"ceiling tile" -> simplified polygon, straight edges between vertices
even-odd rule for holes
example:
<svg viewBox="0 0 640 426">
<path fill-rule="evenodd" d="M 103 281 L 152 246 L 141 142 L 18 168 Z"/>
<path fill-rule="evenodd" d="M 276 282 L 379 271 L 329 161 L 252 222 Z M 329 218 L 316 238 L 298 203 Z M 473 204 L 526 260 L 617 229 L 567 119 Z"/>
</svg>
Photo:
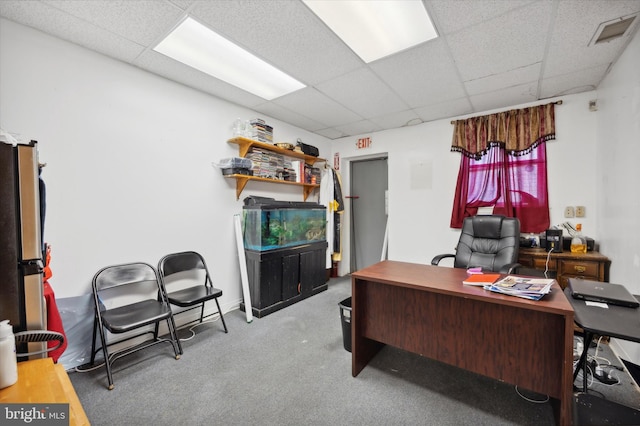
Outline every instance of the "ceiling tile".
<svg viewBox="0 0 640 426">
<path fill-rule="evenodd" d="M 151 0 L 145 1 L 140 0 L 132 1 L 96 0 L 88 1 L 65 0 L 43 0 L 45 3 L 103 29 L 142 45 L 147 45 L 157 42 L 167 34 L 168 30 L 175 26 L 184 14 L 183 10 L 168 2 Z"/>
<path fill-rule="evenodd" d="M 287 123 L 292 124 L 306 130 L 313 132 L 326 127 L 326 126 L 298 113 L 271 102 L 266 102 L 252 108 L 257 111 Z"/>
<path fill-rule="evenodd" d="M 411 123 L 418 124 L 422 122 L 418 114 L 413 110 L 406 110 L 399 112 L 388 114 L 375 118 L 375 122 L 383 129 L 390 129 L 403 127 L 408 125 Z"/>
<path fill-rule="evenodd" d="M 458 116 L 472 113 L 474 111 L 468 99 L 466 97 L 457 99 L 416 109 L 415 111 L 422 120 L 426 122 L 445 118 Z"/>
<path fill-rule="evenodd" d="M 536 63 L 531 65 L 518 68 L 501 73 L 478 79 L 467 81 L 464 84 L 469 95 L 474 95 L 489 92 L 503 88 L 537 81 L 540 75 L 541 63 Z"/>
<path fill-rule="evenodd" d="M 541 62 L 544 56 L 546 41 L 546 32 L 549 27 L 550 20 L 551 2 L 545 2 L 541 4 L 536 2 L 532 5 L 520 8 L 507 14 L 468 28 L 451 35 L 448 40 L 453 57 L 464 81 L 469 81 L 502 73 Z"/>
<path fill-rule="evenodd" d="M 144 50 L 144 46 L 133 42 L 117 35 L 112 32 L 94 26 L 81 19 L 68 14 L 52 6 L 39 1 L 12 1 L 2 0 L 0 4 L 0 14 L 5 17 L 70 42 L 125 62 L 130 62 Z"/>
<path fill-rule="evenodd" d="M 368 133 L 372 133 L 378 131 L 383 130 L 380 126 L 367 120 L 363 120 L 358 122 L 352 123 L 345 125 L 335 126 L 335 129 L 342 132 L 344 135 L 349 136 L 358 135 Z"/>
<path fill-rule="evenodd" d="M 272 102 L 290 110 L 296 111 L 303 115 L 328 127 L 338 126 L 359 121 L 363 118 L 357 115 L 313 88 L 306 88 L 276 99 Z"/>
<path fill-rule="evenodd" d="M 400 98 L 412 108 L 420 107 L 432 103 L 458 98 L 465 95 L 464 89 L 458 76 L 458 72 L 450 58 L 442 39 L 435 39 L 419 46 L 375 62 L 370 65 L 371 69 L 397 93 Z"/>
<path fill-rule="evenodd" d="M 374 117 L 407 109 L 407 105 L 399 99 L 397 95 L 371 71 L 365 68 L 360 69 L 316 86 L 316 89 L 323 93 L 337 102 L 364 118 Z M 361 87 L 366 87 L 367 90 L 363 91 Z"/>
<path fill-rule="evenodd" d="M 427 2 L 431 13 L 433 11 L 433 17 L 439 25 L 439 29 L 445 29 L 444 34 L 449 34 L 456 31 L 500 16 L 508 12 L 533 2 L 530 0 L 491 0 L 487 1 L 469 0 L 433 0 Z"/>
<path fill-rule="evenodd" d="M 502 108 L 506 106 L 528 103 L 537 100 L 537 82 L 520 85 L 478 95 L 470 96 L 470 100 L 473 107 L 476 112 Z"/>
<path fill-rule="evenodd" d="M 562 75 L 546 78 L 541 81 L 541 98 L 557 97 L 563 95 L 579 93 L 586 91 L 595 90 L 597 86 L 607 71 L 608 65 L 603 65 L 596 67 L 582 70 Z"/>
</svg>

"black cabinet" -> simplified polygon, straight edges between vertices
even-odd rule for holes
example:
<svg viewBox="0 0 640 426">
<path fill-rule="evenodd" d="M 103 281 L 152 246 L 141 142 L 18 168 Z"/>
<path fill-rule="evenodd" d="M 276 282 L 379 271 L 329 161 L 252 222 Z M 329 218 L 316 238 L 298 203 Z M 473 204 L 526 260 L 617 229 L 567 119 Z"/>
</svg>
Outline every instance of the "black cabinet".
<svg viewBox="0 0 640 426">
<path fill-rule="evenodd" d="M 249 285 L 253 315 L 260 318 L 327 289 L 326 267 L 325 269 L 327 241 L 323 241 L 286 248 L 262 251 L 245 250 Z M 246 306 L 242 302 L 239 307 L 244 311 Z"/>
</svg>

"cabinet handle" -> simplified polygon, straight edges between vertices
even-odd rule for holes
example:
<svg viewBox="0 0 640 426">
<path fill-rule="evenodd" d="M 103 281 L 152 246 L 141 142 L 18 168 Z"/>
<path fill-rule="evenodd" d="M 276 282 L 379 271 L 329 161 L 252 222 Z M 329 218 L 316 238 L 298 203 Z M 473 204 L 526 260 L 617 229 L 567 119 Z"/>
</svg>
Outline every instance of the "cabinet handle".
<svg viewBox="0 0 640 426">
<path fill-rule="evenodd" d="M 586 267 L 584 266 L 575 266 L 574 268 L 576 272 L 583 273 L 586 271 Z"/>
</svg>

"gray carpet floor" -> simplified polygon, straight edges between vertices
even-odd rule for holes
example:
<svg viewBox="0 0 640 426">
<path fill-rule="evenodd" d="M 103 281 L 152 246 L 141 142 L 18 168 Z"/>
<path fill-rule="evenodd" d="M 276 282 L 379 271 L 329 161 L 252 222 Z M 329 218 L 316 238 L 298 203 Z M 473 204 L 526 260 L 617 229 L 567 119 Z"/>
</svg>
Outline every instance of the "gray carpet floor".
<svg viewBox="0 0 640 426">
<path fill-rule="evenodd" d="M 351 354 L 343 348 L 339 303 L 351 295 L 350 278 L 331 279 L 328 290 L 277 312 L 248 323 L 244 313 L 238 310 L 225 313 L 229 333 L 225 334 L 219 321 L 197 326 L 195 337 L 183 342 L 184 356 L 175 361 L 170 344 L 159 345 L 118 360 L 114 366 L 115 389 L 108 392 L 105 368 L 83 373 L 70 371 L 70 377 L 92 425 L 171 425 L 426 425 L 550 425 L 555 423 L 550 403 L 529 401 L 544 400 L 544 396 L 527 393 L 512 386 L 387 346 L 372 361 L 355 379 L 351 375 Z M 607 398 L 640 407 L 640 392 L 625 379 L 622 385 L 597 389 Z M 191 334 L 185 329 L 179 333 L 183 339 Z M 604 344 L 600 351 L 610 350 Z"/>
</svg>

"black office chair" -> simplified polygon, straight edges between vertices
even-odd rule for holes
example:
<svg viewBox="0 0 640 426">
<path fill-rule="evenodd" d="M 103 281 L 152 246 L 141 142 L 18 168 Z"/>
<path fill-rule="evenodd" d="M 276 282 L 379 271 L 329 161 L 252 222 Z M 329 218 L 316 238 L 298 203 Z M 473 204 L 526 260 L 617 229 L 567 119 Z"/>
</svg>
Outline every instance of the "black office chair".
<svg viewBox="0 0 640 426">
<path fill-rule="evenodd" d="M 520 221 L 516 218 L 511 218 L 498 215 L 483 215 L 479 216 L 469 217 L 464 219 L 460 237 L 455 254 L 442 254 L 434 257 L 430 264 L 438 265 L 443 258 L 454 258 L 454 267 L 459 268 L 481 267 L 485 271 L 504 273 L 513 273 L 521 265 L 517 264 L 519 251 Z"/>
<path fill-rule="evenodd" d="M 225 333 L 229 333 L 218 300 L 223 295 L 222 290 L 213 287 L 209 272 L 203 257 L 194 250 L 166 255 L 159 261 L 158 268 L 160 279 L 167 292 L 168 301 L 173 305 L 187 309 L 173 313 L 175 315 L 195 309 L 200 308 L 199 324 L 204 319 L 219 313 Z M 205 302 L 215 300 L 217 311 L 204 316 Z M 172 287 L 181 287 L 179 290 L 171 291 Z M 199 320 L 195 319 L 186 323 L 186 325 Z"/>
<path fill-rule="evenodd" d="M 96 352 L 96 335 L 98 330 L 108 378 L 108 390 L 114 389 L 111 367 L 115 360 L 158 343 L 169 342 L 173 347 L 176 359 L 180 358 L 182 349 L 176 333 L 174 319 L 163 287 L 154 267 L 145 263 L 131 263 L 106 267 L 96 273 L 92 282 L 95 310 L 91 356 L 90 365 L 94 364 Z M 110 353 L 109 347 L 147 334 L 152 334 L 152 337 L 134 345 L 122 347 Z M 168 326 L 169 338 L 159 338 L 157 325 L 164 322 Z M 127 333 L 126 337 L 116 341 L 107 341 L 107 332 L 118 334 Z M 134 336 L 131 332 L 138 332 Z"/>
<path fill-rule="evenodd" d="M 28 330 L 15 333 L 14 336 L 17 348 L 16 356 L 19 358 L 24 357 L 31 357 L 29 356 L 44 354 L 57 349 L 64 344 L 65 339 L 64 335 L 58 332 L 45 330 Z M 21 348 L 26 347 L 30 343 L 42 343 L 45 345 L 44 349 L 40 349 L 29 351 L 28 347 L 26 352 L 21 352 Z M 50 341 L 56 342 L 55 346 L 47 347 Z"/>
</svg>

